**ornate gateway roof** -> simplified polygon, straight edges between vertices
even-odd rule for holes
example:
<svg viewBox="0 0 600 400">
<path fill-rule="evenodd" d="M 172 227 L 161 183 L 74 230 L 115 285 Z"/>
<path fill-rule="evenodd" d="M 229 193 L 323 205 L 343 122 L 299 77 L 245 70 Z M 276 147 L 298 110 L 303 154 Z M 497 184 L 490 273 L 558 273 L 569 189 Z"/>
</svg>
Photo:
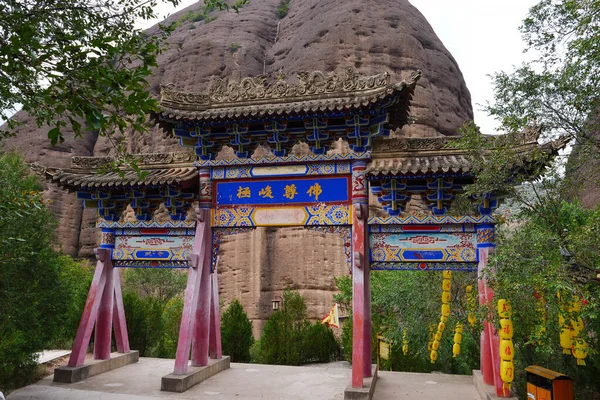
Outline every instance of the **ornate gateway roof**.
<svg viewBox="0 0 600 400">
<path fill-rule="evenodd" d="M 231 82 L 227 79 L 215 78 L 208 91 L 201 93 L 187 93 L 175 91 L 173 84 L 162 88 L 160 105 L 161 109 L 160 118 L 162 126 L 168 126 L 186 147 L 193 147 L 201 160 L 212 161 L 223 146 L 231 146 L 239 158 L 249 158 L 259 144 L 268 145 L 277 157 L 287 156 L 292 146 L 300 142 L 308 143 L 314 154 L 324 155 L 332 142 L 340 138 L 347 140 L 353 150 L 360 153 L 371 149 L 371 142 L 374 137 L 389 135 L 390 130 L 400 128 L 408 122 L 410 101 L 421 71 L 414 72 L 407 81 L 392 84 L 388 73 L 370 76 L 361 76 L 353 68 L 347 68 L 344 74 L 316 72 L 302 72 L 297 75 L 297 83 L 286 82 L 280 73 L 272 83 L 264 76 L 244 78 L 239 82 Z"/>
<path fill-rule="evenodd" d="M 139 167 L 139 172 L 129 167 L 119 171 L 103 170 L 116 160 L 112 157 L 73 157 L 71 169 L 55 169 L 32 164 L 32 170 L 58 186 L 69 191 L 75 191 L 78 199 L 82 200 L 85 208 L 97 208 L 99 215 L 108 221 L 118 220 L 122 211 L 130 204 L 138 219 L 143 221 L 151 219 L 154 212 L 163 202 L 173 220 L 183 220 L 189 208 L 198 195 L 198 171 L 194 164 L 196 158 L 193 154 L 181 153 L 147 154 L 133 155 Z"/>
<path fill-rule="evenodd" d="M 415 85 L 420 76 L 420 71 L 414 72 L 408 80 L 392 84 L 388 73 L 369 76 L 362 76 L 349 66 L 343 75 L 334 72 L 324 73 L 320 71 L 308 72 L 301 72 L 296 75 L 298 82 L 294 84 L 283 80 L 287 77 L 279 72 L 275 82 L 269 83 L 267 76 L 246 77 L 239 82 L 231 82 L 226 78 L 215 78 L 208 91 L 200 93 L 175 92 L 175 84 L 170 84 L 162 87 L 160 104 L 163 115 L 168 118 L 205 120 L 212 119 L 233 119 L 242 117 L 271 116 L 294 113 L 299 114 L 328 111 L 338 111 L 371 106 L 384 99 L 398 95 L 403 97 L 393 109 L 394 113 L 390 123 L 396 126 L 403 126 L 407 121 L 408 107 Z"/>
<path fill-rule="evenodd" d="M 457 173 L 469 175 L 472 171 L 472 165 L 467 152 L 456 147 L 451 143 L 459 139 L 450 137 L 437 137 L 433 138 L 397 138 L 391 139 L 379 138 L 374 141 L 374 148 L 371 161 L 367 167 L 367 172 L 372 176 L 398 175 L 415 174 L 419 175 Z M 539 130 L 531 129 L 513 136 L 515 141 L 514 150 L 518 153 L 525 155 L 524 163 L 528 161 L 527 155 L 536 151 L 542 151 L 547 154 L 554 155 L 565 146 L 566 141 L 562 138 L 540 145 L 538 144 Z M 487 135 L 488 141 L 503 137 Z"/>
</svg>

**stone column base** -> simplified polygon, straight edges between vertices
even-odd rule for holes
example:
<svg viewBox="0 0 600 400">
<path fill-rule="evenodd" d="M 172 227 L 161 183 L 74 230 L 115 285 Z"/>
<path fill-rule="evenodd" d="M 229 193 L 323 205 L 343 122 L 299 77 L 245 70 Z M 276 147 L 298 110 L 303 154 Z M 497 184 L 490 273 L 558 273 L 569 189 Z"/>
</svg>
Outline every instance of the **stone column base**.
<svg viewBox="0 0 600 400">
<path fill-rule="evenodd" d="M 67 366 L 56 368 L 54 372 L 53 382 L 70 383 L 74 383 L 99 374 L 119 368 L 126 365 L 138 362 L 139 358 L 139 351 L 133 350 L 128 353 L 111 353 L 110 359 L 104 360 L 93 360 L 86 363 L 85 365 L 77 367 L 71 367 Z"/>
<path fill-rule="evenodd" d="M 377 380 L 378 369 L 378 365 L 373 365 L 373 377 L 363 378 L 363 388 L 353 388 L 351 384 L 347 386 L 344 392 L 344 400 L 371 400 L 374 392 Z"/>
<path fill-rule="evenodd" d="M 482 374 L 480 370 L 473 370 L 473 382 L 482 400 L 498 400 L 503 399 L 514 400 L 518 400 L 518 397 L 511 390 L 511 397 L 507 398 L 500 397 L 496 395 L 495 389 L 492 385 L 488 385 L 484 383 Z"/>
<path fill-rule="evenodd" d="M 230 356 L 224 356 L 220 359 L 208 359 L 208 365 L 199 367 L 188 366 L 188 373 L 180 375 L 170 374 L 163 376 L 161 382 L 161 390 L 164 391 L 181 393 L 186 391 L 196 385 L 212 376 L 217 374 L 222 371 L 230 368 Z"/>
</svg>

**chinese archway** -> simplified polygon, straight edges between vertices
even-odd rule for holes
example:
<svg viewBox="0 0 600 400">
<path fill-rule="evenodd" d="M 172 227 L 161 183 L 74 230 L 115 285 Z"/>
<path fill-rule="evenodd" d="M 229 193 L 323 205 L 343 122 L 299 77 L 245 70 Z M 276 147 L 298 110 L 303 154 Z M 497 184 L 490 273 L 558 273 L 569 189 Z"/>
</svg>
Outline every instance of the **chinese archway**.
<svg viewBox="0 0 600 400">
<path fill-rule="evenodd" d="M 118 352 L 130 352 L 120 287 L 119 267 L 188 268 L 188 276 L 174 374 L 186 374 L 191 348 L 191 366 L 207 365 L 209 359 L 221 359 L 219 302 L 216 266 L 220 237 L 261 226 L 329 227 L 347 235 L 353 285 L 353 322 L 352 387 L 362 388 L 364 378 L 372 376 L 370 270 L 458 270 L 479 272 L 479 302 L 490 303 L 494 297 L 482 273 L 494 244 L 494 219 L 491 214 L 499 202 L 492 192 L 475 200 L 478 216 L 450 216 L 445 213 L 454 198 L 476 179 L 466 153 L 450 146 L 447 138 L 390 138 L 390 133 L 409 123 L 409 106 L 421 72 L 413 73 L 407 81 L 391 83 L 388 73 L 363 77 L 350 68 L 343 73 L 301 72 L 293 84 L 280 74 L 273 82 L 264 77 L 243 78 L 239 83 L 215 78 L 208 92 L 183 94 L 170 85 L 162 88 L 158 123 L 178 139 L 187 152 L 136 155 L 143 176 L 131 169 L 101 174 L 96 173 L 113 160 L 109 157 L 73 157 L 71 169 L 33 168 L 64 189 L 74 191 L 85 207 L 97 208 L 102 237 L 95 274 L 68 366 L 82 365 L 95 323 L 94 358 L 110 358 L 111 330 L 114 329 Z M 481 338 L 481 369 L 485 382 L 501 392 L 497 333 L 493 324 L 485 323 Z M 522 133 L 519 151 L 526 152 L 536 148 L 555 154 L 559 144 L 537 145 L 538 132 Z M 427 215 L 408 215 L 405 208 L 412 198 L 427 206 Z M 386 217 L 369 217 L 369 193 L 386 213 Z M 162 203 L 170 216 L 169 222 L 157 222 L 152 217 Z M 333 144 L 341 139 L 348 144 L 346 151 L 330 151 Z M 235 156 L 227 159 L 218 156 L 225 145 L 233 149 Z M 300 154 L 292 150 L 296 143 L 305 143 L 311 150 Z M 268 149 L 267 156 L 252 156 L 259 145 Z M 124 210 L 128 209 L 131 217 L 123 219 Z"/>
</svg>

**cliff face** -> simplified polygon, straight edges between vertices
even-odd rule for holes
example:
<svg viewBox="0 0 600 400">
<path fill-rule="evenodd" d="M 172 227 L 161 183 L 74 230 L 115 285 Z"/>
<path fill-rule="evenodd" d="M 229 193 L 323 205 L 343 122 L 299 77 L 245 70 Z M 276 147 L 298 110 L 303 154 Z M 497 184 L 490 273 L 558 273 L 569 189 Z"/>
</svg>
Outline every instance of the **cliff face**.
<svg viewBox="0 0 600 400">
<path fill-rule="evenodd" d="M 373 3 L 356 0 L 321 1 L 315 0 L 291 0 L 288 14 L 280 19 L 276 13 L 281 0 L 254 0 L 237 14 L 230 12 L 213 12 L 215 19 L 209 23 L 186 20 L 185 15 L 202 7 L 199 3 L 171 16 L 168 21 L 179 21 L 179 25 L 169 40 L 169 47 L 159 58 L 159 66 L 149 81 L 153 93 L 158 95 L 161 86 L 173 82 L 180 91 L 204 91 L 213 75 L 235 79 L 247 76 L 272 73 L 280 69 L 289 76 L 301 70 L 339 71 L 350 65 L 363 74 L 390 73 L 393 82 L 405 79 L 416 69 L 422 69 L 422 77 L 415 91 L 411 111 L 415 123 L 394 134 L 415 137 L 454 135 L 465 120 L 473 118 L 470 96 L 458 66 L 425 19 L 407 0 L 383 0 Z M 303 228 L 258 228 L 252 232 L 225 237 L 221 248 L 220 283 L 222 295 L 227 304 L 232 298 L 240 298 L 253 320 L 262 321 L 269 316 L 272 301 L 279 297 L 286 286 L 294 287 L 304 295 L 312 318 L 321 318 L 332 305 L 333 277 L 348 272 L 342 238 L 339 234 L 310 231 Z M 62 146 L 50 147 L 46 128 L 38 129 L 27 115 L 20 113 L 15 117 L 25 121 L 16 138 L 4 140 L 4 149 L 21 152 L 27 161 L 55 167 L 67 167 L 73 155 L 106 155 L 111 151 L 105 140 L 89 135 L 77 140 L 68 139 Z M 97 241 L 94 211 L 83 211 L 72 194 L 64 193 L 50 185 L 46 185 L 46 197 L 59 220 L 58 236 L 65 252 L 78 257 L 91 257 Z M 177 141 L 153 126 L 148 135 L 132 134 L 129 139 L 130 150 L 136 153 L 180 150 Z M 255 323 L 256 330 L 263 324 Z"/>
</svg>

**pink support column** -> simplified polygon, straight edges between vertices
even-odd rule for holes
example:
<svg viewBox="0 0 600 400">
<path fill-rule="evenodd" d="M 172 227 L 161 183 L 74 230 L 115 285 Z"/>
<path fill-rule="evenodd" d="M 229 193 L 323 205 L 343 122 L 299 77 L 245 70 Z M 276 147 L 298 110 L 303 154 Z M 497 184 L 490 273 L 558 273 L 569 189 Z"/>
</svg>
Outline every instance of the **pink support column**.
<svg viewBox="0 0 600 400">
<path fill-rule="evenodd" d="M 200 185 L 199 196 L 199 207 L 196 211 L 197 220 L 196 231 L 188 275 L 188 283 L 186 288 L 185 297 L 174 370 L 174 374 L 186 374 L 190 355 L 190 350 L 197 347 L 196 343 L 192 347 L 192 339 L 197 338 L 195 326 L 199 323 L 196 319 L 200 298 L 204 267 L 207 263 L 210 269 L 210 255 L 213 247 L 208 245 L 212 241 L 211 219 L 212 195 L 212 188 L 209 169 L 204 168 L 199 170 L 199 181 Z M 200 351 L 196 350 L 198 356 Z"/>
<path fill-rule="evenodd" d="M 499 338 L 497 330 L 490 322 L 484 322 L 484 329 L 482 333 L 481 344 L 481 367 L 484 383 L 495 386 L 496 394 L 500 397 L 507 397 L 503 392 L 502 388 L 503 384 L 500 374 Z M 495 274 L 495 270 L 488 267 L 488 259 L 495 246 L 494 242 L 495 230 L 494 225 L 482 225 L 477 225 L 477 235 L 479 263 L 478 266 L 478 278 L 479 300 L 480 305 L 486 305 L 495 310 L 494 303 L 494 292 L 489 286 L 486 278 L 484 272 Z"/>
<path fill-rule="evenodd" d="M 210 269 L 212 258 L 212 235 L 209 225 L 208 232 L 205 238 L 205 249 L 202 266 L 200 284 L 200 289 L 198 295 L 198 303 L 195 315 L 195 326 L 192 343 L 192 366 L 203 366 L 207 365 L 208 361 L 210 322 L 211 285 Z"/>
<path fill-rule="evenodd" d="M 118 268 L 114 268 L 113 276 L 114 288 L 114 298 L 113 319 L 113 323 L 115 335 L 115 340 L 118 353 L 130 353 L 130 347 L 126 323 L 120 279 L 120 273 Z"/>
<path fill-rule="evenodd" d="M 195 239 L 193 247 L 193 251 L 189 261 L 188 280 L 184 299 L 184 303 L 178 341 L 174 371 L 174 374 L 185 374 L 187 371 L 193 334 L 194 330 L 196 309 L 198 304 L 198 292 L 200 287 L 201 271 L 201 258 L 199 255 L 203 250 L 204 236 L 206 232 L 205 222 L 200 219 L 206 216 L 198 209 L 198 218 L 196 229 Z"/>
<path fill-rule="evenodd" d="M 105 283 L 98 310 L 98 314 L 96 322 L 94 346 L 94 359 L 99 360 L 106 360 L 110 359 L 112 330 L 114 295 L 113 265 L 109 256 L 105 261 Z"/>
<path fill-rule="evenodd" d="M 368 200 L 367 183 L 365 177 L 366 161 L 354 161 L 352 168 L 352 195 L 353 211 L 352 242 L 353 256 L 352 260 L 353 296 L 353 343 L 352 366 L 352 387 L 363 387 L 363 378 L 372 376 L 371 363 L 371 325 L 369 264 L 368 251 Z"/>
<path fill-rule="evenodd" d="M 89 344 L 92 332 L 96 319 L 101 297 L 104 289 L 106 279 L 105 268 L 105 262 L 110 260 L 110 250 L 101 248 L 95 250 L 96 257 L 98 261 L 82 315 L 69 360 L 67 365 L 70 367 L 75 367 L 84 365 L 87 348 Z"/>
<path fill-rule="evenodd" d="M 219 257 L 217 257 L 211 273 L 211 299 L 210 322 L 210 332 L 209 353 L 210 359 L 222 359 L 222 349 L 220 323 L 221 325 L 218 283 L 218 279 L 217 270 L 219 261 Z"/>
</svg>

